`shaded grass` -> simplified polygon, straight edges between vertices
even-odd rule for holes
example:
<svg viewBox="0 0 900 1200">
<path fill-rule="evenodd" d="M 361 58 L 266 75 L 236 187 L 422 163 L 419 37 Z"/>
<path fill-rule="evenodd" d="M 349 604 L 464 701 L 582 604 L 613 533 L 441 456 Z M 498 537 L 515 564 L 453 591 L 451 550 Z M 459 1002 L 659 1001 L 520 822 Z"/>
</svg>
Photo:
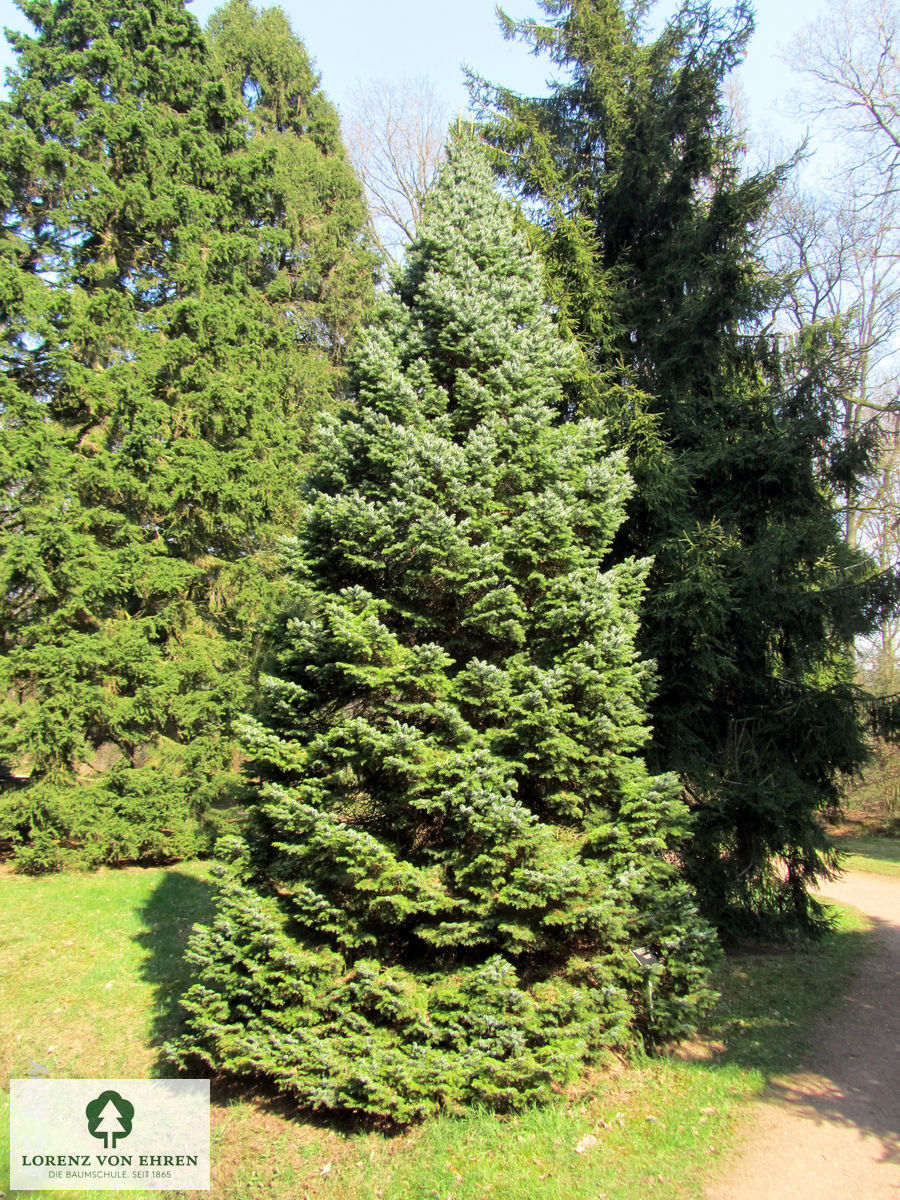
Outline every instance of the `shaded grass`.
<svg viewBox="0 0 900 1200">
<path fill-rule="evenodd" d="M 296 1113 L 283 1098 L 215 1083 L 212 1116 L 213 1190 L 204 1194 L 229 1200 L 365 1200 L 630 1200 L 634 1197 L 698 1197 L 704 1177 L 724 1149 L 746 1102 L 761 1093 L 769 1076 L 790 1068 L 803 1052 L 812 1019 L 839 993 L 866 945 L 865 921 L 844 914 L 837 933 L 818 946 L 732 956 L 721 969 L 721 1000 L 702 1037 L 668 1057 L 615 1059 L 551 1103 L 508 1118 L 481 1112 L 445 1117 L 390 1135 Z M 160 1044 L 179 1029 L 178 997 L 190 975 L 181 953 L 191 925 L 212 912 L 207 864 L 185 864 L 176 868 L 121 871 L 32 879 L 0 874 L 0 900 L 5 918 L 0 944 L 4 1079 L 42 1068 L 57 1077 L 139 1077 L 173 1073 L 159 1057 Z M 1 1096 L 0 1139 L 8 1138 L 8 1094 Z M 8 1148 L 0 1147 L 0 1189 L 5 1182 Z M 108 1193 L 81 1191 L 57 1194 L 100 1200 Z"/>
<path fill-rule="evenodd" d="M 842 865 L 847 869 L 883 874 L 897 877 L 900 876 L 900 838 L 848 835 L 837 837 L 833 840 L 845 854 Z"/>
<path fill-rule="evenodd" d="M 789 951 L 779 947 L 731 956 L 719 978 L 720 999 L 707 1025 L 707 1036 L 722 1047 L 716 1058 L 717 1068 L 733 1064 L 747 1072 L 756 1074 L 760 1082 L 772 1074 L 791 1069 L 810 1047 L 814 1020 L 843 993 L 853 972 L 870 945 L 871 921 L 857 911 L 831 906 L 837 913 L 836 931 L 817 944 L 799 946 Z"/>
</svg>

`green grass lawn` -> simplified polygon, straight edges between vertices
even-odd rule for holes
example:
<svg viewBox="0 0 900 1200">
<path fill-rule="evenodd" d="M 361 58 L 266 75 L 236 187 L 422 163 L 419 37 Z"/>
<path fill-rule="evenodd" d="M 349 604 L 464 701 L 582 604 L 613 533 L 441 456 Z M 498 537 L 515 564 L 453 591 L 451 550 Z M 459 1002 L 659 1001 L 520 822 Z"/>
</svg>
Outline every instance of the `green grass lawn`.
<svg viewBox="0 0 900 1200">
<path fill-rule="evenodd" d="M 810 1022 L 840 991 L 866 943 L 865 923 L 843 913 L 837 933 L 818 947 L 732 957 L 721 972 L 722 999 L 703 1036 L 676 1056 L 614 1060 L 553 1103 L 508 1118 L 484 1113 L 443 1117 L 399 1133 L 384 1133 L 298 1114 L 278 1098 L 214 1084 L 212 1117 L 213 1185 L 210 1196 L 230 1200 L 376 1200 L 631 1200 L 636 1197 L 699 1197 L 704 1179 L 724 1151 L 745 1103 L 760 1093 L 768 1076 L 790 1068 L 802 1053 Z M 179 1028 L 178 996 L 190 972 L 181 955 L 191 925 L 210 913 L 211 891 L 205 864 L 185 864 L 177 867 L 30 878 L 0 873 L 0 1000 L 3 1080 L 37 1071 L 71 1078 L 133 1078 L 172 1073 L 160 1058 L 160 1045 Z M 8 1180 L 8 1088 L 0 1097 L 0 1191 Z M 99 1200 L 110 1193 L 81 1191 L 55 1194 Z"/>
<path fill-rule="evenodd" d="M 834 839 L 845 853 L 842 865 L 847 869 L 864 871 L 896 876 L 900 876 L 900 838 L 850 835 Z"/>
</svg>

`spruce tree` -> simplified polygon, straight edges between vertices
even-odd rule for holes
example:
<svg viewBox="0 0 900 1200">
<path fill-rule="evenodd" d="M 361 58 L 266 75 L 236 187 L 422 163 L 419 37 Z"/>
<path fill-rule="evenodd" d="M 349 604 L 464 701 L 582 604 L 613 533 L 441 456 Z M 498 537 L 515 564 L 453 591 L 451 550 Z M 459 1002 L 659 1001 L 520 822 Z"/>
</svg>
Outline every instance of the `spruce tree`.
<svg viewBox="0 0 900 1200">
<path fill-rule="evenodd" d="M 532 99 L 481 83 L 480 95 L 491 116 L 487 134 L 508 177 L 533 207 L 562 307 L 586 362 L 572 408 L 609 419 L 627 453 L 637 489 L 616 542 L 616 554 L 654 557 L 638 646 L 659 668 L 649 763 L 680 774 L 693 810 L 693 834 L 685 849 L 685 866 L 710 917 L 733 932 L 816 931 L 821 913 L 807 891 L 835 862 L 816 814 L 837 804 L 843 774 L 855 771 L 866 756 L 865 723 L 853 684 L 852 645 L 896 601 L 897 583 L 843 543 L 833 499 L 854 487 L 867 463 L 867 446 L 835 437 L 836 395 L 830 330 L 809 330 L 785 351 L 766 328 L 777 285 L 755 252 L 755 234 L 787 169 L 746 174 L 722 86 L 742 57 L 753 26 L 748 4 L 720 11 L 704 0 L 687 0 L 657 38 L 648 40 L 642 27 L 647 5 L 619 0 L 546 0 L 547 23 L 506 21 L 507 32 L 548 53 L 565 73 L 548 98 Z"/>
<path fill-rule="evenodd" d="M 642 761 L 648 670 L 635 655 L 636 612 L 647 564 L 630 558 L 610 567 L 605 559 L 631 489 L 622 454 L 611 454 L 600 422 L 559 423 L 562 384 L 574 366 L 544 303 L 540 267 L 473 136 L 455 140 L 405 265 L 351 363 L 353 407 L 322 424 L 297 538 L 289 550 L 294 600 L 272 630 L 272 671 L 264 678 L 261 711 L 244 724 L 244 740 L 260 785 L 246 839 L 224 838 L 217 920 L 195 932 L 188 952 L 198 978 L 186 995 L 187 1031 L 170 1052 L 182 1064 L 198 1054 L 212 1069 L 267 1076 L 303 1104 L 411 1118 L 457 1104 L 519 1105 L 543 1096 L 606 1048 L 644 1033 L 669 1036 L 688 1028 L 709 996 L 707 969 L 715 947 L 671 861 L 670 846 L 684 832 L 677 780 L 649 776 Z M 642 946 L 658 956 L 649 981 L 631 951 Z"/>
<path fill-rule="evenodd" d="M 295 520 L 297 491 L 313 418 L 331 401 L 341 334 L 331 335 L 332 294 L 325 305 L 312 277 L 328 276 L 350 312 L 358 311 L 370 285 L 371 261 L 358 242 L 364 219 L 360 190 L 339 144 L 335 118 L 326 134 L 291 133 L 307 163 L 308 211 L 286 210 L 279 188 L 279 148 L 252 136 L 245 103 L 233 95 L 197 23 L 178 0 L 35 0 L 22 6 L 37 33 L 12 39 L 18 58 L 0 134 L 0 323 L 3 518 L 0 528 L 0 694 L 3 698 L 0 750 L 9 778 L 0 805 L 0 836 L 17 845 L 20 865 L 31 867 L 182 856 L 208 845 L 212 806 L 228 802 L 239 782 L 231 722 L 247 703 L 253 625 L 267 607 L 275 539 Z M 327 257 L 303 237 L 304 220 L 314 227 L 328 209 L 340 215 Z M 323 108 L 308 69 L 294 93 Z"/>
</svg>

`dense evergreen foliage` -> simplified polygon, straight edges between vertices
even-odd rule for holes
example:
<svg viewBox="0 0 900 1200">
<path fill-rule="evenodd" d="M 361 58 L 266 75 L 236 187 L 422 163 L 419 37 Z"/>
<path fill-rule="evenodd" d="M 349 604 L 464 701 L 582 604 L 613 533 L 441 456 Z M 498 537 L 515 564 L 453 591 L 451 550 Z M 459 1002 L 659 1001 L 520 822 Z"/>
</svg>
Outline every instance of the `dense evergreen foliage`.
<svg viewBox="0 0 900 1200">
<path fill-rule="evenodd" d="M 207 844 L 210 805 L 227 800 L 238 778 L 230 721 L 247 703 L 252 628 L 268 601 L 274 538 L 295 520 L 301 467 L 314 417 L 331 399 L 344 336 L 371 288 L 371 262 L 358 243 L 364 219 L 360 190 L 341 146 L 336 116 L 318 91 L 302 46 L 277 14 L 267 16 L 268 42 L 253 41 L 254 19 L 246 5 L 231 3 L 216 21 L 215 53 L 180 0 L 29 0 L 21 6 L 37 33 L 13 38 L 18 57 L 0 133 L 0 411 L 3 508 L 0 526 L 0 695 L 3 699 L 0 751 L 13 778 L 0 800 L 0 838 L 12 839 L 25 866 L 178 856 Z M 258 123 L 270 73 L 276 75 L 292 116 L 273 130 Z"/>
<path fill-rule="evenodd" d="M 245 149 L 247 175 L 262 185 L 244 198 L 254 227 L 266 229 L 267 299 L 290 309 L 302 327 L 304 342 L 325 349 L 331 362 L 342 363 L 348 336 L 369 306 L 374 259 L 359 250 L 360 225 L 364 220 L 360 183 L 351 168 L 341 138 L 338 113 L 320 89 L 304 45 L 292 33 L 287 16 L 279 6 L 257 12 L 247 0 L 230 0 L 212 14 L 208 26 L 214 65 L 224 77 L 234 98 L 244 103 L 243 118 L 253 133 Z M 305 419 L 317 416 L 323 397 L 311 391 Z"/>
<path fill-rule="evenodd" d="M 817 927 L 818 911 L 807 889 L 834 861 L 815 814 L 837 802 L 843 773 L 855 770 L 867 754 L 853 681 L 852 644 L 895 602 L 898 583 L 844 544 L 834 512 L 834 495 L 851 491 L 867 464 L 866 447 L 834 435 L 837 413 L 827 330 L 807 330 L 785 351 L 765 331 L 774 285 L 754 250 L 754 236 L 784 172 L 742 174 L 742 148 L 731 126 L 722 84 L 744 51 L 753 23 L 747 3 L 720 12 L 705 0 L 686 0 L 658 38 L 647 40 L 641 27 L 648 5 L 626 0 L 543 0 L 547 23 L 507 21 L 507 30 L 557 62 L 562 76 L 549 98 L 532 99 L 480 84 L 501 168 L 533 207 L 563 315 L 582 347 L 585 364 L 572 408 L 606 418 L 627 450 L 637 489 L 615 544 L 618 557 L 653 556 L 639 647 L 659 665 L 650 764 L 681 776 L 695 818 L 685 864 L 709 914 L 725 928 L 762 931 Z"/>
<path fill-rule="evenodd" d="M 180 1063 L 198 1055 L 213 1069 L 266 1075 L 301 1103 L 409 1118 L 457 1104 L 519 1105 L 543 1096 L 601 1051 L 644 1032 L 671 1035 L 687 1029 L 708 997 L 707 970 L 715 946 L 672 862 L 671 847 L 683 836 L 685 812 L 675 778 L 649 776 L 642 761 L 648 672 L 635 653 L 636 610 L 648 564 L 629 558 L 605 561 L 631 489 L 622 453 L 610 453 L 602 423 L 561 423 L 562 385 L 574 367 L 544 304 L 540 268 L 473 137 L 454 142 L 408 259 L 351 364 L 353 408 L 322 424 L 297 539 L 290 550 L 293 604 L 272 627 L 272 674 L 264 678 L 262 708 L 243 733 L 260 786 L 246 839 L 224 838 L 218 918 L 194 933 L 189 952 L 199 977 L 186 996 L 187 1032 L 170 1051 Z M 633 948 L 654 950 L 652 1005 Z"/>
</svg>

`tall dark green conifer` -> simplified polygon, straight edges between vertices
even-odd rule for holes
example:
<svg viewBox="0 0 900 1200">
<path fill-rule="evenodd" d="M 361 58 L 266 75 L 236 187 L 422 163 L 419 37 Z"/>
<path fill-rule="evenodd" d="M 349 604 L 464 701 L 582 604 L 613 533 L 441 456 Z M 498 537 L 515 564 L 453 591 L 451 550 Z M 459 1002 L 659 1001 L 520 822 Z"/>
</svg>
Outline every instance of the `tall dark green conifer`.
<svg viewBox="0 0 900 1200">
<path fill-rule="evenodd" d="M 248 139 L 242 202 L 256 223 L 267 225 L 266 262 L 273 276 L 266 281 L 269 298 L 292 309 L 297 319 L 305 324 L 309 343 L 321 345 L 333 362 L 342 362 L 349 333 L 356 327 L 371 299 L 372 257 L 359 251 L 360 224 L 365 218 L 360 187 L 342 141 L 338 113 L 322 91 L 303 43 L 293 34 L 286 13 L 276 5 L 258 13 L 247 0 L 229 0 L 211 15 L 208 27 L 215 69 L 224 76 L 233 96 L 243 102 L 245 122 L 252 135 Z"/>
<path fill-rule="evenodd" d="M 306 157 L 310 195 L 303 221 L 279 191 L 282 151 L 248 129 L 247 106 L 232 96 L 197 24 L 177 0 L 36 0 L 22 5 L 37 34 L 13 39 L 18 58 L 0 134 L 0 331 L 3 512 L 0 528 L 0 694 L 3 698 L 0 752 L 16 782 L 0 801 L 0 835 L 20 846 L 20 863 L 35 866 L 181 855 L 203 845 L 209 804 L 226 799 L 237 778 L 230 721 L 246 703 L 250 632 L 266 601 L 273 540 L 295 520 L 300 473 L 312 419 L 331 399 L 338 332 L 329 324 L 339 296 L 357 313 L 369 287 L 369 260 L 358 244 L 364 216 L 360 190 L 342 152 L 335 118 L 325 133 L 292 132 L 294 154 Z M 335 226 L 326 257 L 303 234 L 327 213 Z M 327 113 L 307 68 L 293 94 Z M 283 28 L 294 70 L 305 53 Z"/>
<path fill-rule="evenodd" d="M 185 998 L 189 1028 L 173 1052 L 180 1062 L 198 1054 L 215 1069 L 266 1075 L 302 1103 L 410 1118 L 459 1102 L 512 1106 L 543 1096 L 606 1046 L 625 1043 L 640 1028 L 671 1034 L 687 1029 L 707 997 L 706 968 L 715 946 L 670 862 L 669 846 L 684 830 L 676 780 L 648 776 L 642 760 L 647 673 L 632 646 L 645 565 L 629 558 L 608 569 L 605 559 L 630 489 L 622 454 L 609 454 L 600 423 L 559 424 L 560 387 L 573 366 L 542 301 L 541 272 L 472 137 L 453 144 L 406 266 L 352 364 L 353 409 L 323 425 L 293 557 L 294 604 L 273 630 L 273 674 L 264 680 L 262 714 L 246 724 L 245 741 L 261 786 L 247 841 L 229 841 L 215 925 L 195 933 L 189 952 L 200 976 Z M 632 948 L 655 950 L 652 1009 Z"/>
<path fill-rule="evenodd" d="M 754 235 L 784 172 L 742 175 L 742 149 L 730 126 L 722 83 L 743 54 L 753 26 L 748 4 L 720 12 L 705 0 L 687 0 L 656 40 L 646 40 L 641 27 L 647 4 L 612 0 L 546 0 L 547 25 L 507 22 L 507 32 L 550 54 L 566 75 L 547 99 L 528 99 L 482 84 L 482 98 L 493 114 L 488 134 L 509 177 L 535 206 L 563 311 L 584 352 L 586 368 L 576 400 L 582 413 L 607 417 L 628 454 L 637 489 L 616 544 L 618 554 L 653 556 L 639 646 L 659 667 L 650 762 L 682 776 L 695 816 L 685 865 L 711 916 L 724 926 L 744 929 L 815 928 L 818 913 L 806 890 L 834 861 L 815 815 L 836 802 L 842 772 L 854 771 L 865 757 L 865 739 L 853 687 L 851 646 L 896 597 L 896 580 L 876 576 L 872 563 L 845 546 L 832 507 L 834 490 L 853 486 L 854 473 L 865 468 L 865 447 L 837 443 L 826 331 L 809 331 L 787 354 L 764 332 L 774 285 L 754 251 Z"/>
</svg>

